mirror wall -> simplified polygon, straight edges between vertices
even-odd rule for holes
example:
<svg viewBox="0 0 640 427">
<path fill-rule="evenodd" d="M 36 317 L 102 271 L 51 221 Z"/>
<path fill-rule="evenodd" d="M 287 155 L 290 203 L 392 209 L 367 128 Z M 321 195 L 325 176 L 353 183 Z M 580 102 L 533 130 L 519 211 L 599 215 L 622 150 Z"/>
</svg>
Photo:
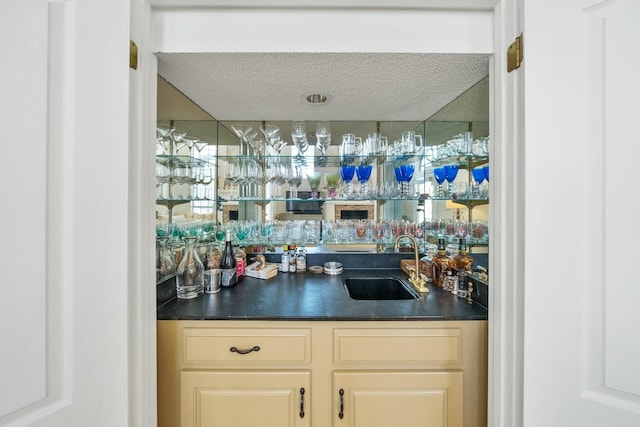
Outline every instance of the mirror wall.
<svg viewBox="0 0 640 427">
<path fill-rule="evenodd" d="M 217 121 L 194 105 L 186 105 L 193 110 L 183 115 L 169 108 L 180 101 L 159 91 L 159 127 L 181 130 L 185 138 L 172 149 L 174 154 L 195 158 L 200 166 L 198 170 L 209 170 L 210 179 L 202 172 L 188 184 L 160 185 L 158 192 L 157 217 L 171 222 L 198 216 L 220 223 L 236 220 L 255 220 L 263 223 L 275 220 L 328 220 L 365 218 L 376 221 L 401 220 L 420 224 L 433 220 L 455 221 L 459 219 L 488 221 L 488 201 L 452 203 L 451 197 L 438 197 L 438 187 L 434 175 L 434 168 L 443 166 L 429 157 L 430 147 L 446 145 L 456 136 L 470 134 L 475 141 L 489 136 L 489 85 L 487 76 L 425 121 L 401 122 L 358 121 L 354 122 L 330 121 L 332 141 L 323 153 L 317 146 L 316 122 L 304 122 L 308 146 L 302 151 L 292 144 L 292 121 Z M 365 145 L 369 134 L 385 135 L 387 141 L 384 153 L 367 157 L 345 158 L 340 148 L 345 134 L 352 134 L 361 139 L 358 143 Z M 277 128 L 287 144 L 279 151 L 255 148 L 250 144 L 260 140 L 265 147 L 263 129 L 270 125 Z M 348 186 L 339 177 L 343 165 L 352 164 L 357 167 L 366 163 L 371 165 L 371 174 L 366 184 L 356 175 Z M 471 164 L 465 167 L 461 159 L 454 157 L 447 160 L 462 164 L 454 183 L 470 193 L 473 179 L 470 174 Z M 409 130 L 415 133 L 415 152 L 405 155 L 395 149 Z M 405 190 L 395 171 L 400 164 L 411 164 L 414 172 Z M 311 187 L 310 177 L 321 173 L 318 189 Z M 338 177 L 334 195 L 329 180 L 329 176 Z M 258 172 L 250 172 L 249 163 L 257 164 Z M 251 140 L 246 138 L 247 132 L 255 132 Z M 173 191 L 173 195 L 167 194 L 167 187 Z M 272 171 L 277 164 L 279 172 Z"/>
</svg>

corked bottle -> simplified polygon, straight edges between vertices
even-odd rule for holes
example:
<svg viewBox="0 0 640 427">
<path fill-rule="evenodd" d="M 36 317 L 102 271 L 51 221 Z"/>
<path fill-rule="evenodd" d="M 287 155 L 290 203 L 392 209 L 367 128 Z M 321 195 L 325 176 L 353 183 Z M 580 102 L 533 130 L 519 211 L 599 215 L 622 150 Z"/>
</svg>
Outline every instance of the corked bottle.
<svg viewBox="0 0 640 427">
<path fill-rule="evenodd" d="M 221 286 L 228 288 L 237 285 L 237 265 L 231 238 L 231 230 L 226 230 L 226 241 L 221 258 L 221 262 L 220 266 L 221 270 Z"/>
</svg>

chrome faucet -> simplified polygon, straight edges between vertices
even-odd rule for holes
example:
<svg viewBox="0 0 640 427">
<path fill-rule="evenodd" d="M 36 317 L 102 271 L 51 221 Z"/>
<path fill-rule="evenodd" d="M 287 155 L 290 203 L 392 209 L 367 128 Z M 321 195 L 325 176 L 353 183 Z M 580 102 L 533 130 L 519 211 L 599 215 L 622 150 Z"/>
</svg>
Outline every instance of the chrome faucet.
<svg viewBox="0 0 640 427">
<path fill-rule="evenodd" d="M 394 249 L 397 253 L 399 245 L 399 241 L 403 238 L 409 238 L 412 242 L 414 247 L 415 259 L 415 265 L 413 271 L 409 276 L 409 281 L 414 288 L 421 294 L 429 292 L 426 281 L 420 276 L 418 243 L 414 237 L 406 234 L 396 237 L 394 245 Z"/>
</svg>

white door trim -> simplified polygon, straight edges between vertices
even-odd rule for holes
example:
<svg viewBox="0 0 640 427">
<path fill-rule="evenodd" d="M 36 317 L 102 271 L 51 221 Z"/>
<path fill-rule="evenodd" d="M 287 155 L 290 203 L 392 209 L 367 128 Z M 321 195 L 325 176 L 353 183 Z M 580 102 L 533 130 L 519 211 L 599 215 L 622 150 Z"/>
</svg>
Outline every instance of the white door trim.
<svg viewBox="0 0 640 427">
<path fill-rule="evenodd" d="M 494 58 L 492 137 L 493 141 L 491 167 L 493 176 L 491 212 L 491 299 L 489 315 L 489 425 L 493 427 L 513 427 L 522 425 L 522 316 L 523 302 L 521 288 L 523 284 L 523 201 L 520 196 L 523 184 L 522 160 L 523 156 L 522 114 L 523 98 L 522 71 L 509 75 L 504 72 L 506 41 L 511 39 L 520 25 L 521 0 L 483 1 L 462 0 L 454 2 L 444 0 L 422 1 L 353 1 L 330 2 L 310 1 L 301 6 L 296 2 L 298 8 L 329 7 L 406 7 L 443 9 L 462 8 L 469 10 L 494 10 L 496 36 Z M 220 7 L 230 6 L 229 2 L 221 0 L 193 0 L 187 3 L 176 0 L 149 0 L 145 3 L 157 8 L 177 6 Z M 132 367 L 132 387 L 145 388 L 147 396 L 156 396 L 149 380 L 139 380 L 140 373 L 149 369 L 139 357 Z M 274 1 L 257 2 L 248 0 L 231 2 L 235 7 L 260 8 L 295 4 L 289 1 Z M 145 111 L 153 111 L 155 98 L 155 85 L 145 84 L 145 92 L 138 95 Z M 142 326 L 148 319 L 148 313 L 138 312 L 138 321 L 130 324 L 131 335 L 145 337 L 151 330 Z M 142 180 L 136 183 L 135 194 L 143 195 L 154 192 L 151 185 Z M 149 307 L 149 294 L 143 289 L 138 290 L 139 306 Z M 149 238 L 139 230 L 136 235 L 139 243 Z M 149 166 L 139 160 L 138 165 L 143 169 Z M 155 337 L 142 340 L 147 343 L 155 342 Z M 140 217 L 141 228 L 148 229 L 142 222 Z M 136 286 L 146 286 L 140 281 Z"/>
</svg>

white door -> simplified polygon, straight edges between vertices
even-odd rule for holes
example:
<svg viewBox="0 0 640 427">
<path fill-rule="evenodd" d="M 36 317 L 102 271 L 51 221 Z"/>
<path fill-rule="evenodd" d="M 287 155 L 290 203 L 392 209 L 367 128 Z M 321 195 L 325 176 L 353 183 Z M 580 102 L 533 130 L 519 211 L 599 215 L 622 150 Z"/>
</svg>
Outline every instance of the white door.
<svg viewBox="0 0 640 427">
<path fill-rule="evenodd" d="M 640 238 L 635 200 L 638 193 L 637 165 L 640 152 L 637 124 L 640 113 L 640 61 L 636 47 L 640 39 L 640 0 L 524 0 L 525 139 L 525 199 L 524 397 L 524 426 L 600 426 L 623 427 L 640 425 L 640 322 L 637 249 Z"/>
<path fill-rule="evenodd" d="M 65 426 L 127 426 L 129 413 L 128 368 L 128 170 L 129 0 L 4 0 L 0 17 L 2 117 L 0 184 L 2 236 L 0 322 L 0 425 Z"/>
</svg>

